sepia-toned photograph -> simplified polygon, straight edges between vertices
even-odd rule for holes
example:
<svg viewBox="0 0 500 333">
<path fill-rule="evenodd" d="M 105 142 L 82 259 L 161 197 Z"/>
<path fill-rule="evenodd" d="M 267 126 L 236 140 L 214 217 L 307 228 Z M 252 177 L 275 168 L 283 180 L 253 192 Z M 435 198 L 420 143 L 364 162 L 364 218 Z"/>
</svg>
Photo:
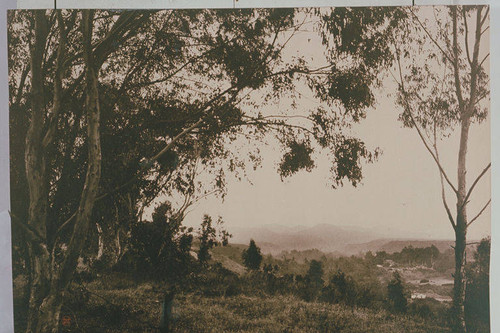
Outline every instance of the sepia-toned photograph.
<svg viewBox="0 0 500 333">
<path fill-rule="evenodd" d="M 8 12 L 9 118 L 14 332 L 33 333 L 206 332 L 457 333 L 490 333 L 491 157 L 490 120 L 490 6 L 445 6 L 130 10 L 12 10 Z"/>
</svg>

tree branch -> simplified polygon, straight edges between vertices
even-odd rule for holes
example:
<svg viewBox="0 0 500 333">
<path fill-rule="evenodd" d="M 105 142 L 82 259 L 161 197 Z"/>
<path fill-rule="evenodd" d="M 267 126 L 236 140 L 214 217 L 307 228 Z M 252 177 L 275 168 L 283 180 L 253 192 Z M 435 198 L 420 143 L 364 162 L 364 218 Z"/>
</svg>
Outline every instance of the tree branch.
<svg viewBox="0 0 500 333">
<path fill-rule="evenodd" d="M 472 66 L 472 62 L 469 51 L 468 36 L 468 32 L 467 15 L 465 9 L 465 7 L 462 7 L 462 14 L 464 22 L 465 30 L 465 46 L 467 58 L 470 66 Z"/>
<path fill-rule="evenodd" d="M 481 68 L 484 62 L 484 61 L 488 60 L 487 59 L 490 55 L 489 51 L 480 63 L 479 66 L 479 68 Z"/>
<path fill-rule="evenodd" d="M 486 20 L 486 19 L 488 16 L 490 9 L 490 7 L 488 6 L 486 6 L 486 10 L 483 18 L 481 18 L 480 25 L 482 27 Z M 479 9 L 478 11 L 480 12 Z"/>
<path fill-rule="evenodd" d="M 33 228 L 28 224 L 24 222 L 10 211 L 9 212 L 10 217 L 11 215 L 11 220 L 15 222 L 18 226 L 22 227 L 25 231 L 30 240 L 36 243 L 41 244 L 45 244 L 45 239 L 38 233 L 36 229 Z"/>
<path fill-rule="evenodd" d="M 456 229 L 456 224 L 451 213 L 451 211 L 447 203 L 445 189 L 444 184 L 443 175 L 440 171 L 440 173 L 441 193 L 443 205 L 444 205 L 448 218 L 454 230 Z M 434 148 L 436 156 L 437 161 L 439 162 L 439 155 L 437 145 L 437 144 L 436 123 L 434 121 Z"/>
<path fill-rule="evenodd" d="M 462 208 L 467 204 L 468 200 L 471 195 L 474 188 L 479 181 L 485 173 L 489 170 L 491 166 L 491 161 L 483 170 L 475 180 L 467 193 L 464 199 L 464 201 L 461 208 Z"/>
<path fill-rule="evenodd" d="M 400 63 L 399 51 L 397 51 L 397 61 L 399 69 L 399 74 L 401 82 L 400 85 L 400 89 L 401 89 L 407 112 L 413 125 L 417 131 L 418 134 L 425 147 L 430 154 L 434 160 L 438 167 L 440 172 L 443 176 L 451 188 L 455 193 L 459 193 L 455 187 L 444 170 L 444 169 L 438 159 L 435 155 L 431 149 L 412 114 L 410 105 L 408 101 L 407 93 L 405 89 L 404 82 L 402 75 L 401 62 Z"/>
<path fill-rule="evenodd" d="M 14 105 L 19 105 L 21 100 L 27 76 L 30 71 L 30 64 L 28 63 L 22 72 L 18 88 L 17 89 L 16 97 L 14 103 Z"/>
<path fill-rule="evenodd" d="M 451 58 L 443 49 L 430 33 L 420 20 L 418 16 L 414 13 L 412 9 L 410 8 L 409 10 L 427 35 L 431 40 L 438 48 L 445 57 L 446 59 L 452 63 L 454 62 Z"/>
<path fill-rule="evenodd" d="M 52 142 L 57 128 L 58 117 L 61 109 L 62 90 L 63 64 L 64 60 L 63 59 L 65 50 L 66 38 L 67 33 L 61 11 L 56 11 L 59 33 L 59 43 L 57 51 L 53 89 L 53 104 L 51 117 L 48 121 L 48 128 L 42 141 L 42 145 L 45 150 Z"/>
<path fill-rule="evenodd" d="M 464 109 L 464 102 L 460 80 L 460 75 L 458 59 L 459 59 L 458 35 L 457 28 L 458 30 L 457 23 L 457 8 L 452 6 L 451 10 L 453 22 L 453 50 L 452 48 L 453 53 L 454 61 L 451 61 L 454 71 L 454 79 L 455 87 L 457 98 L 459 104 L 460 112 L 462 113 Z M 473 70 L 474 65 L 471 61 L 471 70 Z"/>
<path fill-rule="evenodd" d="M 477 220 L 479 216 L 483 213 L 490 204 L 491 203 L 491 199 L 488 200 L 488 201 L 478 214 L 472 219 L 467 223 L 467 227 L 469 227 L 473 222 Z"/>
</svg>

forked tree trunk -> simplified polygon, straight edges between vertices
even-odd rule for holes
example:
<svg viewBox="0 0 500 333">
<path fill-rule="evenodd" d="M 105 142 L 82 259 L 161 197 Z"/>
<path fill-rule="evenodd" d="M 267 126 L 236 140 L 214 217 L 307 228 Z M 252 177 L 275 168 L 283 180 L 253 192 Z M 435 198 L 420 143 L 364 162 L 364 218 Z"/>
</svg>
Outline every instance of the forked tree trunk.
<svg viewBox="0 0 500 333">
<path fill-rule="evenodd" d="M 65 293 L 71 281 L 74 272 L 89 229 L 92 212 L 97 195 L 101 172 L 101 149 L 99 129 L 100 117 L 97 71 L 93 58 L 91 44 L 93 11 L 82 11 L 82 26 L 84 42 L 84 58 L 86 74 L 86 100 L 85 105 L 87 116 L 87 131 L 88 163 L 85 182 L 81 196 L 78 209 L 74 218 L 73 232 L 62 261 L 59 266 L 52 260 L 45 246 L 31 246 L 38 251 L 32 251 L 33 278 L 30 301 L 30 314 L 28 320 L 27 333 L 57 333 L 59 329 L 59 319 Z M 40 188 L 44 189 L 44 183 L 40 182 L 29 192 L 32 196 L 37 193 Z M 41 158 L 39 154 L 30 154 L 31 150 L 27 150 L 27 164 L 36 157 Z M 27 168 L 28 180 L 37 174 L 36 170 Z M 38 202 L 31 197 L 30 208 Z M 30 213 L 30 222 L 34 221 L 35 215 Z M 31 127 L 36 129 L 38 123 L 32 123 Z M 48 202 L 48 198 L 42 196 L 45 200 L 45 206 Z M 45 229 L 45 224 L 40 223 Z M 36 78 L 35 73 L 32 80 Z M 36 140 L 30 143 L 35 144 Z"/>
</svg>

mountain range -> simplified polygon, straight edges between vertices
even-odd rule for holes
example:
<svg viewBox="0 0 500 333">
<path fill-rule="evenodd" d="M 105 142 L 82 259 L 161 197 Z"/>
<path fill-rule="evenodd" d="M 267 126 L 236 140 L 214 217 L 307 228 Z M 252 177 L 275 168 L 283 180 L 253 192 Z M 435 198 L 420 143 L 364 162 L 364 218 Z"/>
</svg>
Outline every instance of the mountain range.
<svg viewBox="0 0 500 333">
<path fill-rule="evenodd" d="M 435 245 L 441 252 L 451 248 L 454 240 L 432 240 L 416 237 L 407 238 L 399 237 L 388 237 L 377 231 L 348 226 L 340 226 L 329 224 L 319 224 L 311 227 L 301 226 L 286 226 L 274 224 L 243 228 L 233 228 L 229 230 L 232 234 L 231 243 L 240 244 L 248 244 L 250 239 L 254 239 L 263 253 L 278 254 L 283 251 L 317 249 L 323 252 L 349 255 L 367 252 L 385 251 L 389 253 L 400 251 L 406 246 L 423 247 Z"/>
</svg>

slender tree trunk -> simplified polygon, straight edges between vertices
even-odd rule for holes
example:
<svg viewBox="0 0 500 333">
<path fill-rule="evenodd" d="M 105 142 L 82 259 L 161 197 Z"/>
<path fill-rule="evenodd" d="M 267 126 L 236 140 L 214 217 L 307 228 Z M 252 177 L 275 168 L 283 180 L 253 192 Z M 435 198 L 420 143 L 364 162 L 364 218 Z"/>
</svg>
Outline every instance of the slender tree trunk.
<svg viewBox="0 0 500 333">
<path fill-rule="evenodd" d="M 465 225 L 463 217 L 458 214 L 457 219 L 457 227 L 455 231 L 455 268 L 454 277 L 453 300 L 453 332 L 462 333 L 466 331 L 465 322 L 464 306 L 465 292 L 465 259 L 466 237 L 466 228 L 462 227 Z"/>
<path fill-rule="evenodd" d="M 466 246 L 467 218 L 466 187 L 466 160 L 470 122 L 470 118 L 466 116 L 461 121 L 461 132 L 458 159 L 457 178 L 458 176 L 457 201 L 457 214 L 455 232 L 455 268 L 454 279 L 453 302 L 453 331 L 459 333 L 466 332 L 464 307 L 465 291 L 466 280 L 465 282 L 465 254 Z"/>
</svg>

